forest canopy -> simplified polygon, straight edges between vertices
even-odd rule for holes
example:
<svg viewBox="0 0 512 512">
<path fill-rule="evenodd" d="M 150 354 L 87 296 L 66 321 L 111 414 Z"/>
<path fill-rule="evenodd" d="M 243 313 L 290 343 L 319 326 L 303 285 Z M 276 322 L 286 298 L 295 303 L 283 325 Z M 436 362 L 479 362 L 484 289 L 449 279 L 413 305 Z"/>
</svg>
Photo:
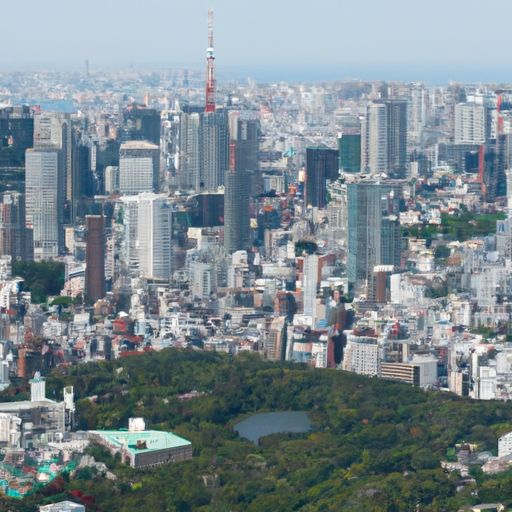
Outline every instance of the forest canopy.
<svg viewBox="0 0 512 512">
<path fill-rule="evenodd" d="M 461 506 L 488 500 L 512 504 L 512 472 L 492 477 L 477 475 L 478 496 L 472 484 L 457 492 L 459 478 L 456 474 L 448 475 L 440 468 L 440 461 L 457 441 L 470 441 L 496 453 L 498 435 L 512 429 L 512 405 L 502 402 L 473 401 L 442 392 L 426 392 L 403 384 L 368 378 L 334 370 L 315 370 L 299 365 L 271 363 L 247 353 L 235 358 L 215 353 L 170 349 L 109 362 L 92 363 L 54 370 L 48 380 L 48 396 L 58 396 L 65 384 L 73 384 L 77 396 L 78 429 L 123 428 L 131 416 L 144 416 L 148 428 L 172 431 L 192 441 L 194 452 L 193 460 L 163 466 L 142 472 L 130 469 L 98 447 L 89 449 L 97 460 L 103 460 L 119 479 L 111 481 L 97 475 L 87 467 L 69 481 L 63 480 L 50 491 L 15 502 L 8 500 L 10 510 L 33 510 L 36 503 L 56 501 L 78 495 L 93 497 L 94 504 L 87 510 L 131 511 L 140 509 L 155 511 L 266 511 L 270 510 L 383 511 L 455 511 Z M 262 439 L 258 447 L 238 437 L 232 427 L 237 421 L 255 412 L 277 410 L 308 410 L 314 429 L 306 434 L 275 434 Z M 200 391 L 195 398 L 186 399 L 181 396 L 193 390 Z"/>
</svg>

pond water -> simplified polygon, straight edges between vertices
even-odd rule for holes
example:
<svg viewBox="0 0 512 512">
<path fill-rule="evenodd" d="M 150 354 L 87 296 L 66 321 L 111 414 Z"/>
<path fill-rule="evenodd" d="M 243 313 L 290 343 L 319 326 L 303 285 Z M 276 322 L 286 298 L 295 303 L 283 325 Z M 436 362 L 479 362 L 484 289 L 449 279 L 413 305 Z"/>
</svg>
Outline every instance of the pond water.
<svg viewBox="0 0 512 512">
<path fill-rule="evenodd" d="M 251 416 L 238 423 L 234 426 L 234 430 L 241 436 L 257 444 L 260 438 L 271 434 L 280 433 L 303 433 L 311 430 L 311 422 L 307 413 L 303 411 L 284 411 L 280 412 L 260 413 Z"/>
</svg>

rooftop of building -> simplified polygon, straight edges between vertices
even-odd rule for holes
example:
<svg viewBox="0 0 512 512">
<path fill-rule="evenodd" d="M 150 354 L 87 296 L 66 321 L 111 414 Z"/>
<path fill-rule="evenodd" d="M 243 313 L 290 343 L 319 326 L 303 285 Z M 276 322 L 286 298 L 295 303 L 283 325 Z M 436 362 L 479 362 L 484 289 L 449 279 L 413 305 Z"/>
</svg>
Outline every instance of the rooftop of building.
<svg viewBox="0 0 512 512">
<path fill-rule="evenodd" d="M 90 434 L 94 434 L 100 436 L 110 445 L 121 448 L 126 447 L 131 453 L 136 454 L 172 448 L 177 448 L 190 446 L 191 442 L 170 432 L 150 430 L 138 431 L 114 430 L 112 431 L 89 431 Z"/>
<path fill-rule="evenodd" d="M 44 506 L 40 506 L 39 510 L 42 512 L 63 511 L 63 512 L 67 511 L 71 511 L 78 510 L 76 511 L 84 510 L 84 506 L 80 504 L 75 503 L 68 500 L 63 501 Z"/>
<path fill-rule="evenodd" d="M 158 146 L 150 142 L 146 141 L 135 140 L 133 141 L 127 141 L 122 143 L 120 147 L 120 149 L 153 149 L 158 150 Z"/>
<path fill-rule="evenodd" d="M 44 400 L 34 401 L 28 400 L 22 401 L 6 402 L 0 403 L 0 412 L 7 412 L 32 409 L 39 407 L 47 407 L 51 405 L 56 406 L 63 405 L 63 402 L 58 402 L 45 398 Z"/>
</svg>

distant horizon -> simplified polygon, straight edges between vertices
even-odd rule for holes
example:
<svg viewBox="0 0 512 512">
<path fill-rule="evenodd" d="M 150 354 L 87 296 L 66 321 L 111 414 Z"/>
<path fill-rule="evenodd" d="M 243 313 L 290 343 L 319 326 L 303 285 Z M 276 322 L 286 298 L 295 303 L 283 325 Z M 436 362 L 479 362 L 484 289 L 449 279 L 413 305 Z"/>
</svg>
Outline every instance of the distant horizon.
<svg viewBox="0 0 512 512">
<path fill-rule="evenodd" d="M 430 86 L 441 86 L 453 82 L 468 84 L 512 84 L 512 74 L 506 69 L 489 68 L 476 70 L 465 67 L 422 65 L 381 65 L 358 65 L 338 63 L 330 66 L 307 67 L 299 68 L 294 66 L 282 67 L 257 65 L 253 66 L 243 65 L 216 65 L 218 84 L 232 81 L 243 82 L 250 79 L 260 83 L 310 83 L 354 81 L 423 82 Z M 123 65 L 109 65 L 95 66 L 91 60 L 88 65 L 92 76 L 96 73 L 137 72 L 162 72 L 168 70 L 186 70 L 196 73 L 204 72 L 203 66 L 181 63 L 127 63 Z M 76 62 L 62 63 L 35 63 L 15 66 L 0 65 L 0 74 L 30 73 L 84 73 L 85 60 L 79 66 Z"/>
<path fill-rule="evenodd" d="M 89 59 L 92 70 L 147 66 L 159 68 L 179 65 L 199 69 L 205 64 L 207 43 L 207 12 L 210 7 L 214 12 L 214 45 L 219 81 L 250 76 L 259 81 L 318 81 L 356 77 L 365 80 L 416 80 L 438 85 L 453 80 L 467 82 L 505 82 L 512 79 L 507 70 L 512 67 L 508 36 L 512 5 L 501 0 L 488 0 L 484 9 L 478 0 L 467 0 L 463 3 L 429 0 L 428 4 L 415 6 L 406 0 L 356 2 L 352 0 L 318 0 L 313 3 L 302 0 L 260 0 L 256 2 L 235 2 L 231 0 L 196 0 L 192 2 L 146 0 L 143 5 L 134 0 L 88 0 L 86 9 L 65 0 L 40 1 L 21 0 L 3 5 L 0 45 L 5 50 L 0 61 L 0 68 L 7 70 L 55 68 L 81 70 L 85 59 Z"/>
</svg>

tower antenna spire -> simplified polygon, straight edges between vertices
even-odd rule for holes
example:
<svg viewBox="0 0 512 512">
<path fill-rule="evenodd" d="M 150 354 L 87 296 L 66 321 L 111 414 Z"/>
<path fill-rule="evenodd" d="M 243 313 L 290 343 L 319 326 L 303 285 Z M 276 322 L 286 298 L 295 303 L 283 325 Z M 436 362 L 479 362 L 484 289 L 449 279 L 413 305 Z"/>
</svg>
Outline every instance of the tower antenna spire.
<svg viewBox="0 0 512 512">
<path fill-rule="evenodd" d="M 214 41 L 213 22 L 213 10 L 209 8 L 208 15 L 208 46 L 213 49 L 214 45 Z"/>
<path fill-rule="evenodd" d="M 208 37 L 207 60 L 206 92 L 205 112 L 215 112 L 216 108 L 215 103 L 216 90 L 215 69 L 214 43 L 213 22 L 213 10 L 209 8 L 208 15 Z"/>
</svg>

